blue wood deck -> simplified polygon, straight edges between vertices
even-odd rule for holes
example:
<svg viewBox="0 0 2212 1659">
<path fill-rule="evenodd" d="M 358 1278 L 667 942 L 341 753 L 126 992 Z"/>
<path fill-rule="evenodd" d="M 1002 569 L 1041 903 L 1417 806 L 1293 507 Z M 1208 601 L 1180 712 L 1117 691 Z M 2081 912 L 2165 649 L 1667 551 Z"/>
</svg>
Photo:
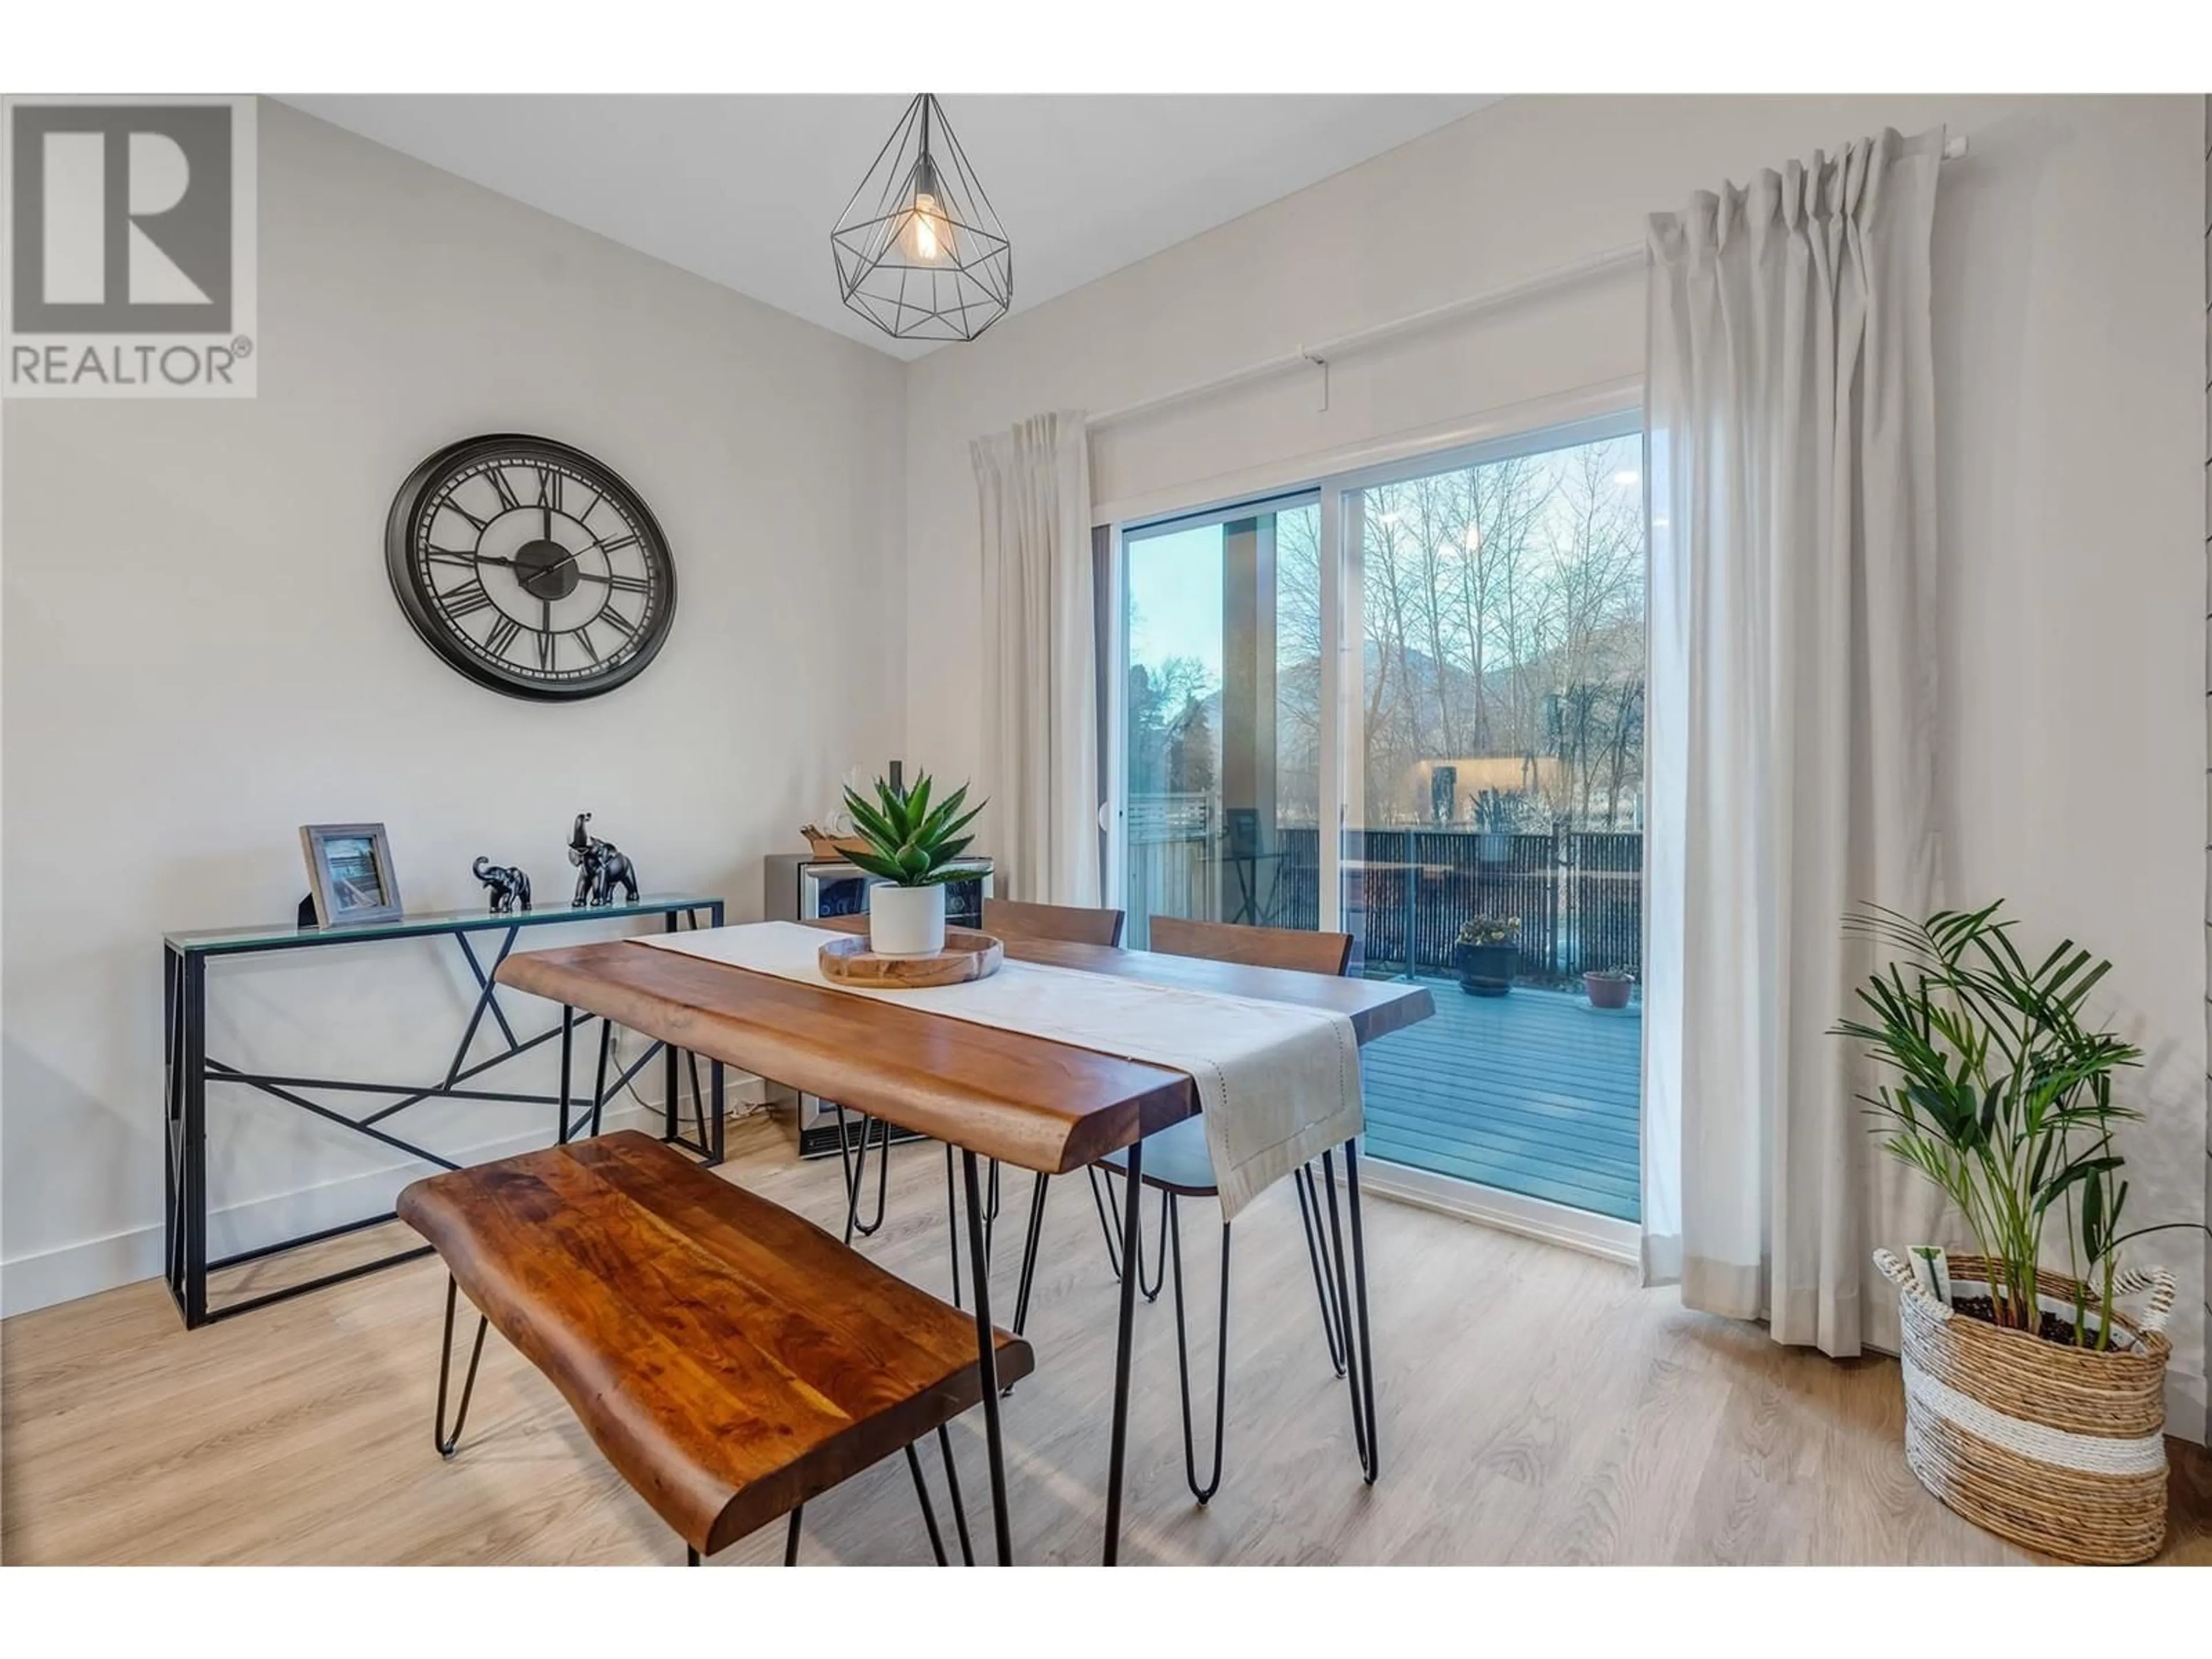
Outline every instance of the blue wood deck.
<svg viewBox="0 0 2212 1659">
<path fill-rule="evenodd" d="M 1640 1002 L 1621 1011 L 1595 1011 L 1581 995 L 1519 988 L 1502 998 L 1472 997 L 1451 980 L 1429 980 L 1437 1016 L 1369 1045 L 1363 1056 L 1367 1125 L 1365 1145 L 1370 1156 L 1626 1220 L 1638 1219 L 1640 1204 L 1639 1119 Z"/>
</svg>

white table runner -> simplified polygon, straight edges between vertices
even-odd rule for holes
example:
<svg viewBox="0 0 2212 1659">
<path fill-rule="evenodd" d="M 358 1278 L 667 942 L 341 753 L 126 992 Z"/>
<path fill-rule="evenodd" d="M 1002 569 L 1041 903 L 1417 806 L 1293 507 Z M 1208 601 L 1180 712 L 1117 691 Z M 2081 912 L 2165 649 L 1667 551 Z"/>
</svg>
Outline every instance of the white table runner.
<svg viewBox="0 0 2212 1659">
<path fill-rule="evenodd" d="M 1326 1010 L 1161 985 L 1131 978 L 1009 960 L 990 979 L 955 986 L 889 992 L 830 980 L 817 968 L 824 931 L 785 921 L 635 937 L 634 944 L 674 951 L 767 975 L 1185 1072 L 1196 1084 L 1224 1217 L 1232 1219 L 1258 1193 L 1318 1155 L 1360 1133 L 1363 1122 L 1358 1043 L 1349 1017 Z"/>
</svg>

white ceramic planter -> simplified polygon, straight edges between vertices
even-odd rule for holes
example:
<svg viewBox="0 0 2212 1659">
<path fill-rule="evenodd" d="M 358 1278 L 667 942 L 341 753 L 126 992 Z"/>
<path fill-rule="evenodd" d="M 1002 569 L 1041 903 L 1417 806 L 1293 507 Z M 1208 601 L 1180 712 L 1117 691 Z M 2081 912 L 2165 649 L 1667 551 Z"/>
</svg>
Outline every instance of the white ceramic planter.
<svg viewBox="0 0 2212 1659">
<path fill-rule="evenodd" d="M 876 955 L 895 957 L 926 957 L 942 951 L 945 943 L 945 886 L 939 883 L 919 887 L 905 887 L 883 882 L 870 884 L 867 894 L 870 947 Z"/>
</svg>

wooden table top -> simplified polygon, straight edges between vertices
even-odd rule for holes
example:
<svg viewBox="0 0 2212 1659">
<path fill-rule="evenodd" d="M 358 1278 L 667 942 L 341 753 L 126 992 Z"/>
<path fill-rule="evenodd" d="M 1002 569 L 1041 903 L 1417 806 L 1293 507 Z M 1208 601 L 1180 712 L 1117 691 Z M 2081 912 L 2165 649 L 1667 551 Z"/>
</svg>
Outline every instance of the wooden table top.
<svg viewBox="0 0 2212 1659">
<path fill-rule="evenodd" d="M 915 1131 L 1031 1170 L 1064 1174 L 1200 1111 L 1195 1085 L 1185 1073 L 746 969 L 627 939 L 509 955 L 495 973 L 498 982 L 600 1015 L 633 1030 Z M 1429 1017 L 1434 1008 L 1426 988 L 1403 981 L 1365 981 L 1062 942 L 1006 938 L 1008 958 L 1147 980 L 1155 983 L 1332 1010 L 1348 1016 L 1362 1043 Z M 848 933 L 866 924 L 856 917 L 818 925 Z"/>
</svg>

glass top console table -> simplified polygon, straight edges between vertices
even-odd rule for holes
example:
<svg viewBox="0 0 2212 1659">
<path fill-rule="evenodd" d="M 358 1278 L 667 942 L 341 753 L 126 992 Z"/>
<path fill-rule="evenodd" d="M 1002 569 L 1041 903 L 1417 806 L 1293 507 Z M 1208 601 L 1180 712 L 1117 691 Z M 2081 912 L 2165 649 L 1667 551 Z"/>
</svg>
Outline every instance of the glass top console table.
<svg viewBox="0 0 2212 1659">
<path fill-rule="evenodd" d="M 492 975 L 526 929 L 656 916 L 665 932 L 724 925 L 724 901 L 698 894 L 646 894 L 635 902 L 592 907 L 552 906 L 505 914 L 481 909 L 415 913 L 386 921 L 320 928 L 291 924 L 172 932 L 164 934 L 165 1085 L 165 1277 L 187 1327 L 192 1328 L 428 1254 L 427 1245 L 374 1256 L 210 1307 L 209 1276 L 379 1227 L 395 1220 L 392 1210 L 210 1260 L 208 1256 L 207 1107 L 209 1087 L 250 1089 L 351 1133 L 439 1169 L 460 1168 L 455 1160 L 404 1138 L 398 1115 L 430 1100 L 521 1103 L 546 1108 L 556 1139 L 599 1131 L 602 1112 L 657 1055 L 664 1065 L 664 1138 L 712 1164 L 723 1158 L 724 1066 L 709 1061 L 710 1086 L 702 1090 L 699 1059 L 653 1042 L 611 1079 L 613 1026 L 599 1018 L 597 1066 L 589 1095 L 574 1098 L 569 1077 L 575 1033 L 597 1018 L 565 1006 L 555 1024 L 518 1036 Z M 419 938 L 451 938 L 477 988 L 451 1058 L 438 1078 L 407 1082 L 258 1073 L 229 1064 L 207 1053 L 207 965 L 214 958 Z M 487 1075 L 520 1056 L 557 1040 L 560 1055 L 557 1093 L 519 1091 Z M 688 1069 L 693 1133 L 684 1133 L 679 1069 Z M 368 1109 L 347 1109 L 325 1097 L 333 1096 Z"/>
</svg>

